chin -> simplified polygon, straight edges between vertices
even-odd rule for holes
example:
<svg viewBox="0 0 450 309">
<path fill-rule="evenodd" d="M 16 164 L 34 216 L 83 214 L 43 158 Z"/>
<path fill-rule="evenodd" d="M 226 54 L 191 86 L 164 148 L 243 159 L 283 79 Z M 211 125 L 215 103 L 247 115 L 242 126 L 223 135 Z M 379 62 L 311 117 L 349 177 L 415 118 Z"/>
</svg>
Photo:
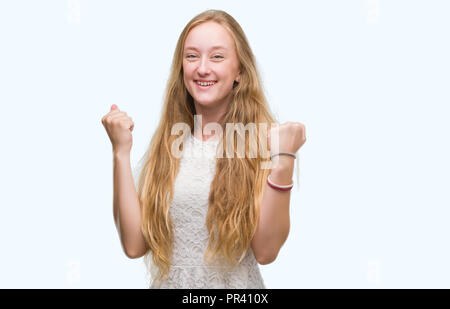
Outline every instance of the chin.
<svg viewBox="0 0 450 309">
<path fill-rule="evenodd" d="M 198 101 L 197 99 L 196 103 L 203 106 L 213 106 L 215 103 L 215 101 Z"/>
<path fill-rule="evenodd" d="M 199 103 L 197 104 L 206 105 L 214 105 L 217 101 L 217 99 L 213 98 L 214 99 L 204 98 L 196 98 L 194 97 L 195 102 Z"/>
</svg>

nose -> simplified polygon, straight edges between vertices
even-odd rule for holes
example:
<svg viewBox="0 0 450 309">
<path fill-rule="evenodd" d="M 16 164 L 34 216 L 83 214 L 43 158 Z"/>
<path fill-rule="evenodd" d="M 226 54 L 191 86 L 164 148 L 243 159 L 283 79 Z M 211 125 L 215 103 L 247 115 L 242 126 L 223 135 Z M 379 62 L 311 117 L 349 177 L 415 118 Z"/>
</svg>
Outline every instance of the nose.
<svg viewBox="0 0 450 309">
<path fill-rule="evenodd" d="M 198 74 L 204 76 L 204 75 L 208 75 L 210 73 L 210 69 L 208 59 L 205 57 L 204 56 L 201 60 L 197 69 Z"/>
</svg>

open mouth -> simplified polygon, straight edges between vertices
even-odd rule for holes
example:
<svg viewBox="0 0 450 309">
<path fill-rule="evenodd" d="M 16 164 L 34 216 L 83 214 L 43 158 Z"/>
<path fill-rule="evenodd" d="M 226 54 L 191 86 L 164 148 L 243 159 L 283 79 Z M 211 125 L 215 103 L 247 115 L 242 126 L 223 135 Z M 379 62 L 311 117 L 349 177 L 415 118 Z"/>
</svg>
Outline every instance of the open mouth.
<svg viewBox="0 0 450 309">
<path fill-rule="evenodd" d="M 194 80 L 195 83 L 199 88 L 204 89 L 210 88 L 216 84 L 217 82 L 216 80 L 208 81 L 202 81 Z"/>
</svg>

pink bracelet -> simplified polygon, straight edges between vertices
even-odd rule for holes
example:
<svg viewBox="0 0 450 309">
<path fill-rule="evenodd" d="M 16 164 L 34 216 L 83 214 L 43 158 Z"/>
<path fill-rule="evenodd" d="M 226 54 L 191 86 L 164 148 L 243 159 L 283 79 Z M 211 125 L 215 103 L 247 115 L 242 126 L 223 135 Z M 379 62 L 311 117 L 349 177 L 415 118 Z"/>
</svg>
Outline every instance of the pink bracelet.
<svg viewBox="0 0 450 309">
<path fill-rule="evenodd" d="M 269 175 L 267 178 L 267 184 L 272 188 L 276 190 L 283 191 L 290 191 L 292 189 L 293 185 L 293 183 L 292 183 L 289 185 L 278 185 L 273 183 L 269 178 Z"/>
</svg>

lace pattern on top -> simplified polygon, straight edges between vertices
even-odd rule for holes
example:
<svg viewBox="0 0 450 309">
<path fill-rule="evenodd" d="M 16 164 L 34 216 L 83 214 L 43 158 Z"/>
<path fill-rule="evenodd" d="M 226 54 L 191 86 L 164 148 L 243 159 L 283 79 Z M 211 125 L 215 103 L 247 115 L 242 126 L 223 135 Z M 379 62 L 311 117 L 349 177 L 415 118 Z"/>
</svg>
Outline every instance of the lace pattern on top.
<svg viewBox="0 0 450 309">
<path fill-rule="evenodd" d="M 174 224 L 174 250 L 169 275 L 167 280 L 158 285 L 154 279 L 149 288 L 201 288 L 266 289 L 257 261 L 250 247 L 240 265 L 226 271 L 221 266 L 209 266 L 204 262 L 203 255 L 206 250 L 209 238 L 206 226 L 206 218 L 210 188 L 215 172 L 217 141 L 210 140 L 203 142 L 192 135 L 183 146 L 183 152 L 180 162 L 180 168 L 174 184 L 174 197 L 169 211 Z"/>
</svg>

